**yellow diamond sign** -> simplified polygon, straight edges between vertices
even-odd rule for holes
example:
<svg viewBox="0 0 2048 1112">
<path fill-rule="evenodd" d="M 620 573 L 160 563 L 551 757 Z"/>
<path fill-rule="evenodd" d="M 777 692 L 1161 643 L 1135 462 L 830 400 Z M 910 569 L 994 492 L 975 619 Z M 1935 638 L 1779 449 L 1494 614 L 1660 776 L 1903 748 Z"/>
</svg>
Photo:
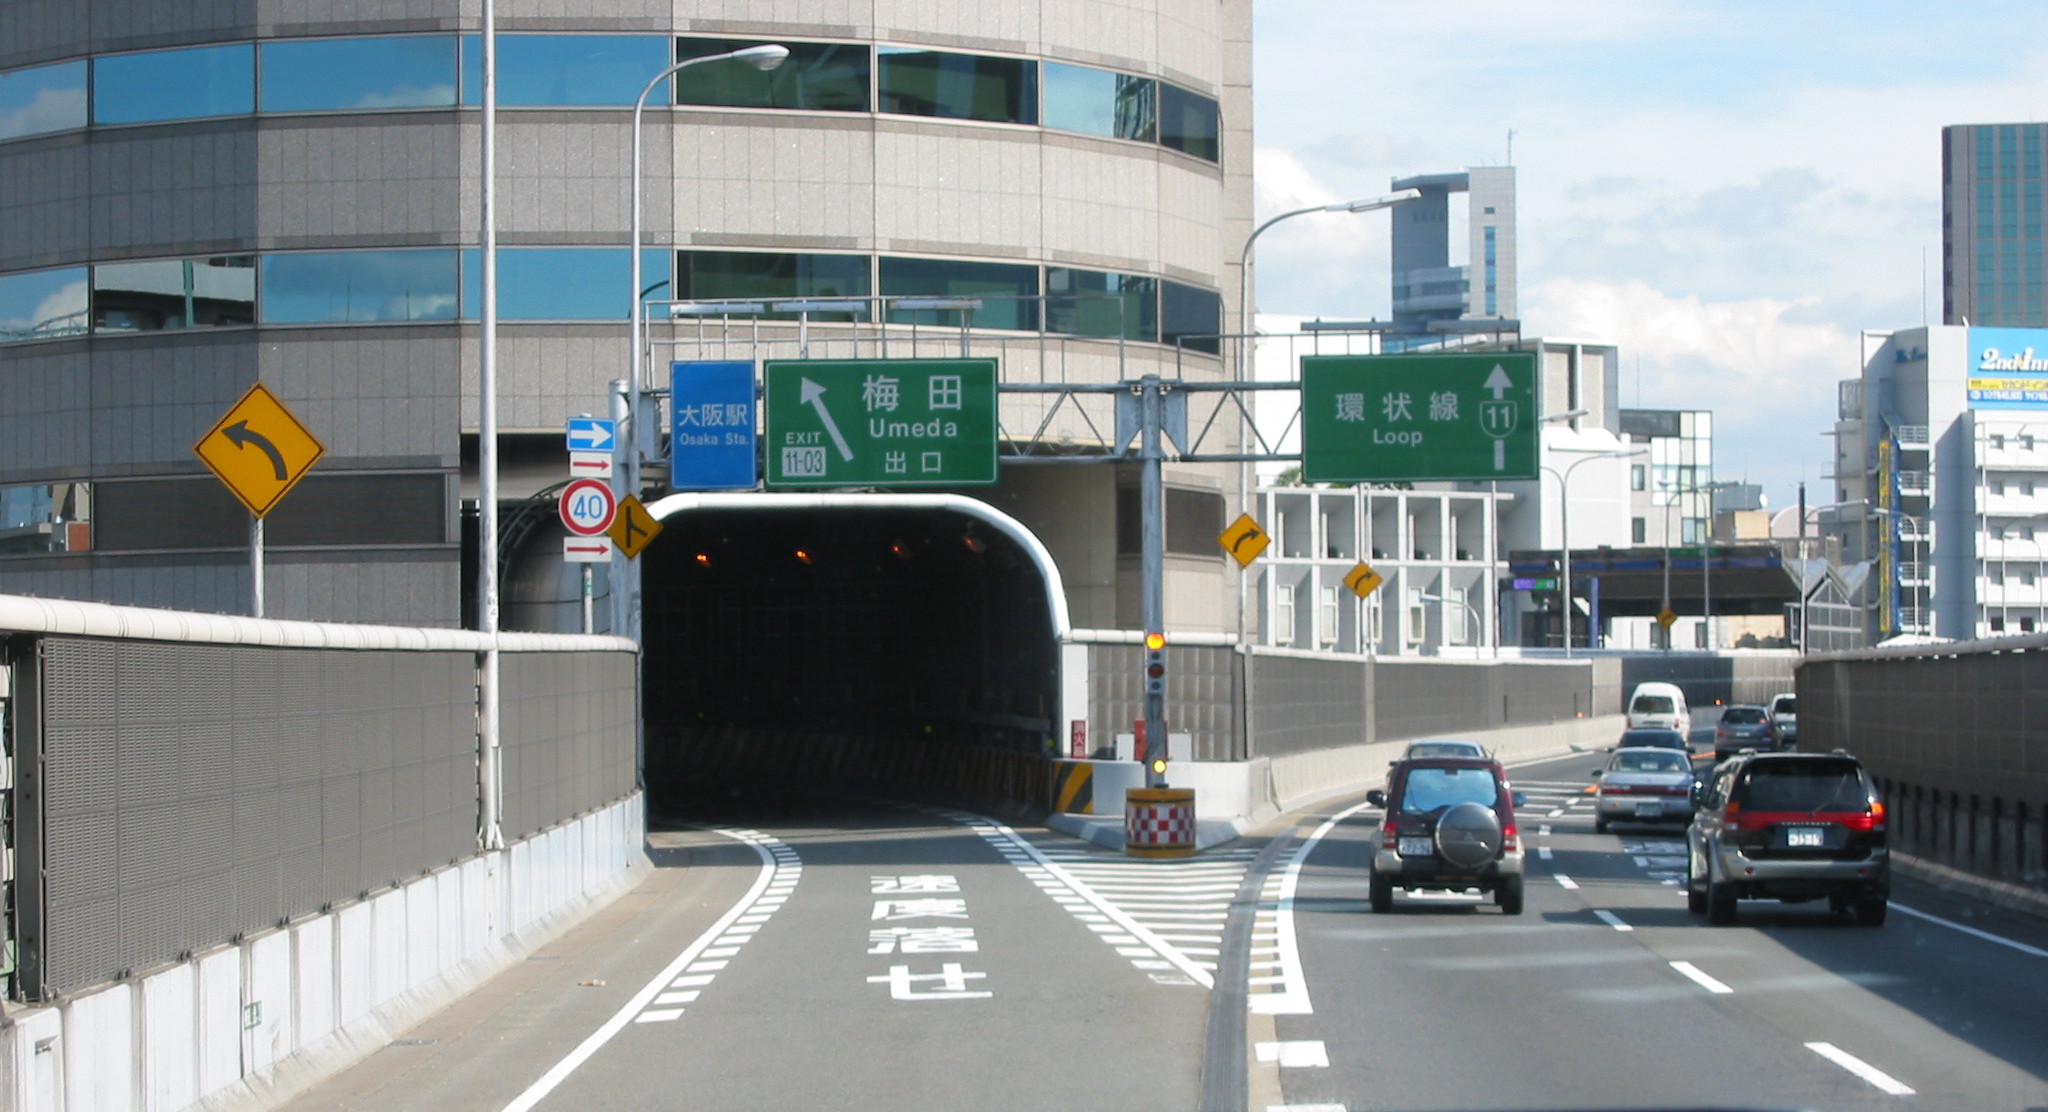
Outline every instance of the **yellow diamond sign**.
<svg viewBox="0 0 2048 1112">
<path fill-rule="evenodd" d="M 1383 577 L 1367 564 L 1360 562 L 1345 575 L 1343 582 L 1358 598 L 1365 599 L 1384 582 Z"/>
<path fill-rule="evenodd" d="M 193 447 L 196 455 L 256 517 L 265 517 L 324 453 L 324 446 L 273 393 L 259 382 L 251 387 Z"/>
<path fill-rule="evenodd" d="M 1242 514 L 1219 536 L 1217 541 L 1241 567 L 1248 567 L 1269 546 L 1270 538 L 1250 515 Z"/>
<path fill-rule="evenodd" d="M 636 558 L 663 529 L 661 522 L 653 517 L 637 497 L 628 495 L 619 502 L 613 525 L 606 531 L 621 553 L 630 559 Z"/>
<path fill-rule="evenodd" d="M 1677 620 L 1679 615 L 1668 607 L 1661 610 L 1656 616 L 1656 620 L 1667 632 Z"/>
</svg>

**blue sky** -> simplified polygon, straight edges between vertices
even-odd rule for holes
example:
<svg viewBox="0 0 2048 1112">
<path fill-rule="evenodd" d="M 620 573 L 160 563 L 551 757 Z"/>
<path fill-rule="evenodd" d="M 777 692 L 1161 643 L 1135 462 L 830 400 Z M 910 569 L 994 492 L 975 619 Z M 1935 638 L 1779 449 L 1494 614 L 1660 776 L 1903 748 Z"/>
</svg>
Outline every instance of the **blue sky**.
<svg viewBox="0 0 2048 1112">
<path fill-rule="evenodd" d="M 1927 320 L 1940 324 L 1940 129 L 1944 124 L 2048 120 L 2048 3 L 1587 0 L 1468 0 L 1452 5 L 1353 0 L 1256 0 L 1254 11 L 1256 172 L 1259 214 L 1385 192 L 1394 177 L 1503 163 L 1510 128 L 1518 181 L 1521 315 L 1527 332 L 1619 342 L 1624 405 L 1716 411 L 1716 478 L 1762 482 L 1773 507 L 1788 505 L 1802 476 L 1813 502 L 1824 501 L 1836 381 L 1856 375 L 1859 331 L 1920 325 L 1924 258 Z M 1388 312 L 1387 215 L 1300 217 L 1260 238 L 1259 309 L 1268 313 L 1380 318 Z"/>
</svg>

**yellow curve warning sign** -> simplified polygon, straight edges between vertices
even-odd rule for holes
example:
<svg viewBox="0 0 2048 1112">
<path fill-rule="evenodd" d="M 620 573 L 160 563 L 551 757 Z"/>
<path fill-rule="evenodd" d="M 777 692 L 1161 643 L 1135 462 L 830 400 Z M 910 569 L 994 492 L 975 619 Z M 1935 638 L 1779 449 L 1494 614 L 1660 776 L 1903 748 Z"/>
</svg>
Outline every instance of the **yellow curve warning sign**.
<svg viewBox="0 0 2048 1112">
<path fill-rule="evenodd" d="M 195 454 L 254 515 L 265 516 L 325 453 L 325 447 L 273 393 L 259 382 L 250 388 L 193 447 Z"/>
</svg>

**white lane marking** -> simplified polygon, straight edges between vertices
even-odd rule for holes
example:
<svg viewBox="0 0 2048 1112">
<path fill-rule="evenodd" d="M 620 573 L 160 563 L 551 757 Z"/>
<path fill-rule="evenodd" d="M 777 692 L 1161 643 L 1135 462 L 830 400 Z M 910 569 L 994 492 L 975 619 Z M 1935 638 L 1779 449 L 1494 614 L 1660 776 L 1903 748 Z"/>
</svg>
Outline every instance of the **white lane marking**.
<svg viewBox="0 0 2048 1112">
<path fill-rule="evenodd" d="M 1320 1103 L 1318 1104 L 1301 1104 L 1267 1105 L 1265 1112 L 1348 1112 L 1347 1106 L 1340 1103 Z"/>
<path fill-rule="evenodd" d="M 1319 842 L 1345 820 L 1372 805 L 1362 801 L 1331 816 L 1314 830 L 1277 873 L 1279 882 L 1274 894 L 1272 917 L 1281 976 L 1265 983 L 1279 986 L 1275 992 L 1252 995 L 1249 1000 L 1250 1009 L 1254 1014 L 1287 1015 L 1313 1015 L 1313 1008 L 1302 967 L 1294 919 L 1294 901 L 1304 863 Z"/>
<path fill-rule="evenodd" d="M 528 1112 L 630 1022 L 669 1022 L 683 1015 L 683 1008 L 648 1010 L 648 1004 L 671 987 L 678 978 L 718 938 L 741 917 L 762 901 L 766 890 L 784 870 L 778 867 L 781 862 L 794 862 L 796 856 L 773 837 L 756 831 L 713 828 L 711 832 L 747 844 L 760 857 L 761 869 L 747 893 L 628 1000 L 615 1014 L 502 1109 L 502 1112 Z"/>
<path fill-rule="evenodd" d="M 1568 890 L 1576 890 L 1580 887 L 1573 879 L 1566 875 L 1561 874 L 1553 874 L 1553 878 L 1558 885 Z"/>
<path fill-rule="evenodd" d="M 1538 847 L 1538 852 L 1540 860 L 1549 861 L 1553 859 L 1553 852 L 1551 847 L 1546 846 Z"/>
<path fill-rule="evenodd" d="M 1295 1041 L 1260 1042 L 1254 1045 L 1258 1062 L 1277 1062 L 1282 1068 L 1328 1068 L 1329 1062 L 1324 1042 L 1319 1040 L 1299 1040 Z"/>
<path fill-rule="evenodd" d="M 2037 957 L 2048 958 L 2048 950 L 2026 944 L 1924 912 L 1893 901 L 1889 905 L 1892 910 L 1987 941 Z"/>
<path fill-rule="evenodd" d="M 1604 909 L 1594 909 L 1593 914 L 1619 932 L 1632 932 L 1634 927 L 1622 920 L 1619 916 L 1612 912 Z"/>
<path fill-rule="evenodd" d="M 1539 826 L 1539 836 L 1551 836 L 1553 832 L 1551 824 L 1546 823 Z"/>
<path fill-rule="evenodd" d="M 1555 818 L 1565 815 L 1565 809 L 1561 807 L 1550 811 L 1544 817 Z"/>
<path fill-rule="evenodd" d="M 1900 1096 L 1915 1095 L 1915 1090 L 1869 1064 L 1826 1042 L 1806 1042 L 1804 1046 L 1889 1095 Z"/>
<path fill-rule="evenodd" d="M 1006 825 L 974 813 L 932 808 L 930 812 L 966 826 L 980 836 L 993 848 L 1011 847 L 1030 859 L 1050 877 L 1071 889 L 1097 910 L 1093 913 L 1069 906 L 1069 913 L 1085 923 L 1114 922 L 1126 934 L 1136 937 L 1166 961 L 1160 964 L 1131 958 L 1133 966 L 1142 969 L 1177 970 L 1204 988 L 1213 988 L 1214 978 L 1210 972 L 1156 935 L 1148 926 L 1099 894 L 1066 866 Z"/>
<path fill-rule="evenodd" d="M 1735 991 L 1728 985 L 1705 973 L 1688 961 L 1672 961 L 1667 964 L 1677 972 L 1714 994 L 1731 994 Z"/>
</svg>

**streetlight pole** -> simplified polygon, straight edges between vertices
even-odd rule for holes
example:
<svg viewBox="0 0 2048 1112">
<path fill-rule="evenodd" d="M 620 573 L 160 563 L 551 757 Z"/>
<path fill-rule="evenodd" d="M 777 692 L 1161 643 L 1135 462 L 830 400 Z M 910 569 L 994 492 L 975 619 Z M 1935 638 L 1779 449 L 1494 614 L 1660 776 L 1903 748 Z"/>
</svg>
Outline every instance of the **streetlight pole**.
<svg viewBox="0 0 2048 1112">
<path fill-rule="evenodd" d="M 1297 209 L 1279 214 L 1258 225 L 1245 241 L 1240 257 L 1240 290 L 1238 336 L 1236 347 L 1235 379 L 1248 382 L 1255 376 L 1252 365 L 1254 317 L 1251 288 L 1251 264 L 1256 241 L 1267 230 L 1288 219 L 1318 213 L 1361 213 L 1379 210 L 1421 198 L 1421 190 L 1411 188 L 1381 196 Z M 1249 570 L 1241 569 L 1238 576 L 1237 609 L 1238 638 L 1241 648 L 1247 644 L 1246 621 Z M 1239 463 L 1239 509 L 1242 514 L 1251 510 L 1251 461 Z M 1242 453 L 1245 436 L 1245 418 L 1240 408 L 1239 448 Z"/>
<path fill-rule="evenodd" d="M 661 83 L 686 67 L 726 60 L 740 60 L 764 72 L 773 70 L 789 57 L 788 47 L 777 44 L 763 44 L 718 54 L 687 59 L 669 66 L 649 80 L 636 99 L 632 121 L 629 175 L 631 183 L 629 321 L 630 348 L 625 435 L 619 440 L 619 449 L 625 452 L 624 493 L 636 497 L 640 494 L 640 416 L 643 375 L 644 319 L 642 258 L 642 126 L 647 98 Z M 624 596 L 625 633 L 637 643 L 641 636 L 641 600 L 636 567 L 615 552 L 613 568 L 629 584 Z"/>
<path fill-rule="evenodd" d="M 1468 602 L 1452 599 L 1445 595 L 1437 595 L 1425 593 L 1418 596 L 1420 601 L 1458 606 L 1471 621 L 1476 643 L 1484 641 L 1483 628 L 1476 611 Z"/>
<path fill-rule="evenodd" d="M 1563 604 L 1563 639 L 1566 658 L 1571 658 L 1573 649 L 1573 604 L 1571 592 L 1571 553 L 1569 533 L 1569 478 L 1576 469 L 1586 463 L 1602 459 L 1626 458 L 1646 454 L 1646 448 L 1601 451 L 1570 463 L 1562 473 L 1546 465 L 1541 466 L 1541 470 L 1559 478 L 1560 492 L 1561 599 Z"/>
</svg>

